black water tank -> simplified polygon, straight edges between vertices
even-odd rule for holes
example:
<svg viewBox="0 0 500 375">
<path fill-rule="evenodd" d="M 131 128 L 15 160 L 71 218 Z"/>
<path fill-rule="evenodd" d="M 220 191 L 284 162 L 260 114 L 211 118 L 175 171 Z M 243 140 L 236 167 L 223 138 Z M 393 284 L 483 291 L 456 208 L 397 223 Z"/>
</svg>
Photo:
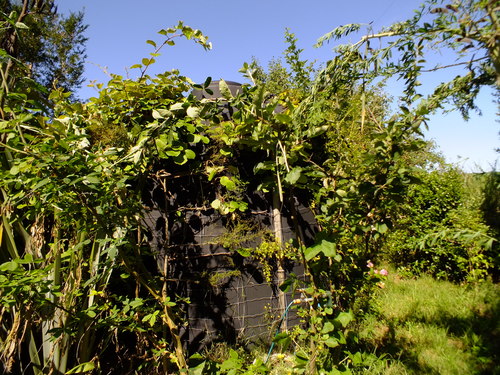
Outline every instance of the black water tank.
<svg viewBox="0 0 500 375">
<path fill-rule="evenodd" d="M 213 92 L 213 94 L 210 94 L 204 90 L 193 90 L 193 94 L 196 98 L 200 100 L 204 98 L 209 99 L 221 98 L 222 96 L 219 87 L 219 80 L 211 82 L 207 88 Z M 232 81 L 225 81 L 232 95 L 235 96 L 241 91 L 242 84 Z"/>
</svg>

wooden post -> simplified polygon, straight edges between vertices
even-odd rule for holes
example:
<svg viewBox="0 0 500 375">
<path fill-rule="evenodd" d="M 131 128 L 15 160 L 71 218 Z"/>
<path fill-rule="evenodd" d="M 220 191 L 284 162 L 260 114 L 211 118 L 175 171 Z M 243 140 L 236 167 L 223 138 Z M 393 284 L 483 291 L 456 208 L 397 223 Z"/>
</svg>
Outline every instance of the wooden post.
<svg viewBox="0 0 500 375">
<path fill-rule="evenodd" d="M 280 202 L 279 192 L 275 189 L 273 192 L 273 226 L 275 239 L 281 248 L 283 245 L 282 216 L 281 213 L 281 208 L 282 202 Z M 278 261 L 277 280 L 279 286 L 285 282 L 285 271 L 283 266 L 284 258 L 283 254 L 280 250 L 280 254 L 278 254 Z M 287 304 L 286 303 L 286 295 L 280 288 L 278 291 L 278 302 L 281 315 L 285 313 Z M 285 332 L 287 329 L 287 321 L 285 318 L 282 323 L 282 328 Z"/>
</svg>

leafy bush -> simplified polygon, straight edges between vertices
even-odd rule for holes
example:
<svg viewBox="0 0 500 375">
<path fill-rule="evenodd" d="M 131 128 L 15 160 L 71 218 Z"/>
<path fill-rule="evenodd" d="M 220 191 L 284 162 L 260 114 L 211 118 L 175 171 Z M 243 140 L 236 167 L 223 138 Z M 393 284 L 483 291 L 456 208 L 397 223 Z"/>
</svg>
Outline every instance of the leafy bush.
<svg viewBox="0 0 500 375">
<path fill-rule="evenodd" d="M 445 166 L 431 171 L 421 170 L 419 174 L 420 183 L 409 187 L 395 231 L 390 234 L 385 245 L 385 256 L 402 270 L 412 274 L 427 273 L 439 278 L 457 281 L 484 279 L 494 264 L 491 249 L 495 241 L 490 235 L 490 228 L 484 223 L 480 208 L 484 198 L 482 191 L 482 179 L 472 175 L 466 175 L 458 169 L 450 166 Z"/>
</svg>

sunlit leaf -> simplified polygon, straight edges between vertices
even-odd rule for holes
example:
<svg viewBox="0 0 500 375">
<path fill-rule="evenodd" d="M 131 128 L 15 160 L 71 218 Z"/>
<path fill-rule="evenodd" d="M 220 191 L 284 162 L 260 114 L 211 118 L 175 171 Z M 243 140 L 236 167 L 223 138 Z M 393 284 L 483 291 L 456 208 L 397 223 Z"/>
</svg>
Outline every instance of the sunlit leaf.
<svg viewBox="0 0 500 375">
<path fill-rule="evenodd" d="M 229 100 L 230 99 L 233 97 L 228 85 L 227 84 L 224 80 L 220 80 L 219 83 L 219 89 L 221 93 L 222 97 L 223 97 Z"/>
<path fill-rule="evenodd" d="M 222 176 L 220 179 L 220 183 L 227 189 L 231 191 L 235 189 L 236 187 L 236 185 L 233 180 L 226 176 Z"/>
</svg>

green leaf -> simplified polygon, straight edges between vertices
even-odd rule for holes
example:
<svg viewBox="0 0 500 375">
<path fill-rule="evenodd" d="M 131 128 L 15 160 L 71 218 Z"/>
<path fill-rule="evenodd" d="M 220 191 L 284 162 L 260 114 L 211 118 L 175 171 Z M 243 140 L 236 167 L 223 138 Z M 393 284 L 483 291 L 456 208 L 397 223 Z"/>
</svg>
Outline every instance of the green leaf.
<svg viewBox="0 0 500 375">
<path fill-rule="evenodd" d="M 337 191 L 336 189 L 336 194 L 340 196 L 341 197 L 345 197 L 347 196 L 347 192 L 345 190 L 339 189 Z"/>
<path fill-rule="evenodd" d="M 273 116 L 276 118 L 277 122 L 278 121 L 285 124 L 291 124 L 292 122 L 292 118 L 288 115 L 282 113 L 278 113 Z"/>
<path fill-rule="evenodd" d="M 204 357 L 200 354 L 196 353 L 189 357 L 188 363 L 189 365 L 189 370 L 188 374 L 191 375 L 203 375 L 205 367 L 205 366 L 207 362 Z"/>
<path fill-rule="evenodd" d="M 259 162 L 254 168 L 254 173 L 258 173 L 265 170 L 274 170 L 275 166 L 275 163 L 270 161 L 267 161 L 263 162 Z"/>
<path fill-rule="evenodd" d="M 182 29 L 182 31 L 184 35 L 187 39 L 191 39 L 193 35 L 194 30 L 190 27 L 188 26 L 184 26 Z"/>
<path fill-rule="evenodd" d="M 21 22 L 16 22 L 15 25 L 16 28 L 21 29 L 29 29 L 29 27 L 25 24 Z"/>
<path fill-rule="evenodd" d="M 315 246 L 307 248 L 304 251 L 304 255 L 306 260 L 309 261 L 318 255 L 321 251 L 321 250 L 318 246 Z"/>
<path fill-rule="evenodd" d="M 291 185 L 294 185 L 300 178 L 302 174 L 302 170 L 304 170 L 300 167 L 295 167 L 286 175 L 287 176 L 283 179 Z"/>
<path fill-rule="evenodd" d="M 337 244 L 334 243 L 326 240 L 322 240 L 320 245 L 321 247 L 321 252 L 327 257 L 334 257 L 336 254 L 337 256 Z"/>
<path fill-rule="evenodd" d="M 385 224 L 379 224 L 377 223 L 375 227 L 376 227 L 376 231 L 382 234 L 386 233 L 388 230 L 388 226 Z"/>
<path fill-rule="evenodd" d="M 164 109 L 154 109 L 153 108 L 152 113 L 153 118 L 158 119 L 162 119 L 167 118 L 172 116 L 172 112 L 168 110 Z"/>
<path fill-rule="evenodd" d="M 272 341 L 276 343 L 283 343 L 281 342 L 285 339 L 289 339 L 290 338 L 288 333 L 286 332 L 281 332 L 274 337 Z"/>
<path fill-rule="evenodd" d="M 333 337 L 328 337 L 324 342 L 325 345 L 331 348 L 334 348 L 340 345 L 337 339 Z"/>
<path fill-rule="evenodd" d="M 151 45 L 155 48 L 157 48 L 157 47 L 156 43 L 152 40 L 147 40 L 146 43 Z"/>
<path fill-rule="evenodd" d="M 289 346 L 292 340 L 290 336 L 287 332 L 283 332 L 278 334 L 273 338 L 273 340 L 272 341 L 279 345 L 282 345 L 284 351 Z"/>
<path fill-rule="evenodd" d="M 229 88 L 227 84 L 224 80 L 220 80 L 219 83 L 219 89 L 221 93 L 221 94 L 224 98 L 229 100 L 229 99 L 233 98 L 233 97 Z"/>
<path fill-rule="evenodd" d="M 350 358 L 351 358 L 353 364 L 355 365 L 359 365 L 363 364 L 363 360 L 361 352 L 357 352 L 353 354 L 350 354 Z"/>
<path fill-rule="evenodd" d="M 50 178 L 46 178 L 44 179 L 43 179 L 36 184 L 33 188 L 33 190 L 36 190 L 46 185 L 50 182 Z"/>
<path fill-rule="evenodd" d="M 224 156 L 232 156 L 232 150 L 229 148 L 222 148 L 218 151 Z"/>
<path fill-rule="evenodd" d="M 176 164 L 181 165 L 185 164 L 188 160 L 184 152 L 183 154 L 179 154 L 179 155 L 173 158 L 173 160 Z"/>
<path fill-rule="evenodd" d="M 247 207 L 248 209 L 248 205 L 246 202 L 236 201 L 230 201 L 228 205 L 229 211 L 232 212 L 238 210 L 242 212 L 246 211 Z"/>
<path fill-rule="evenodd" d="M 166 137 L 163 137 L 163 135 L 156 139 L 155 140 L 155 144 L 158 151 L 160 155 L 160 157 L 164 158 L 168 158 L 167 154 L 166 156 L 164 152 L 164 151 L 168 145 L 166 141 Z"/>
<path fill-rule="evenodd" d="M 250 249 L 246 248 L 240 248 L 236 249 L 236 251 L 239 254 L 244 257 L 248 257 L 251 256 L 252 253 Z"/>
<path fill-rule="evenodd" d="M 235 182 L 228 177 L 226 176 L 222 176 L 220 179 L 220 184 L 224 186 L 227 190 L 232 191 L 236 189 L 236 185 Z"/>
<path fill-rule="evenodd" d="M 92 175 L 87 175 L 84 180 L 84 183 L 97 184 L 101 183 L 100 182 L 100 179 L 94 174 L 90 174 Z"/>
<path fill-rule="evenodd" d="M 181 154 L 181 150 L 177 150 L 172 149 L 165 151 L 165 154 L 172 157 L 177 157 Z"/>
<path fill-rule="evenodd" d="M 321 333 L 328 333 L 334 331 L 335 327 L 334 327 L 333 323 L 329 322 L 326 322 L 323 327 L 321 331 Z"/>
<path fill-rule="evenodd" d="M 208 175 L 208 181 L 212 181 L 216 174 L 222 170 L 222 168 L 220 167 L 207 166 L 205 170 Z"/>
<path fill-rule="evenodd" d="M 301 351 L 296 353 L 295 354 L 295 360 L 297 364 L 297 365 L 301 366 L 305 365 L 309 362 L 309 358 L 307 354 L 303 351 Z"/>
<path fill-rule="evenodd" d="M 66 375 L 83 373 L 88 372 L 89 372 L 95 369 L 95 364 L 92 362 L 84 362 L 74 367 L 65 373 Z"/>
<path fill-rule="evenodd" d="M 230 349 L 229 356 L 229 358 L 222 363 L 220 369 L 222 371 L 227 372 L 228 375 L 231 374 L 236 374 L 238 373 L 234 370 L 241 368 L 243 364 L 243 360 L 239 358 L 238 354 L 234 349 Z"/>
<path fill-rule="evenodd" d="M 211 207 L 217 210 L 221 207 L 221 201 L 219 199 L 215 199 L 215 200 L 211 202 Z"/>
<path fill-rule="evenodd" d="M 348 327 L 347 326 L 353 319 L 354 318 L 352 313 L 350 312 L 341 312 L 334 320 L 334 322 L 340 323 L 340 325 L 344 328 Z"/>
<path fill-rule="evenodd" d="M 185 155 L 187 159 L 195 159 L 196 155 L 196 153 L 190 149 L 186 149 L 185 151 Z"/>
<path fill-rule="evenodd" d="M 209 86 L 212 81 L 212 78 L 211 77 L 207 77 L 203 85 L 204 88 L 205 86 L 205 88 Z"/>
<path fill-rule="evenodd" d="M 17 175 L 19 172 L 19 167 L 16 165 L 15 165 L 10 168 L 9 173 L 13 175 Z"/>
<path fill-rule="evenodd" d="M 34 262 L 34 258 L 32 254 L 27 254 L 23 257 L 25 258 L 20 258 L 13 260 L 17 263 L 22 264 L 29 264 Z"/>
<path fill-rule="evenodd" d="M 324 133 L 328 130 L 329 126 L 328 125 L 325 125 L 321 126 L 317 126 L 313 127 L 306 132 L 306 135 L 311 138 L 317 137 L 318 136 Z"/>
<path fill-rule="evenodd" d="M 280 286 L 279 284 L 279 289 L 285 292 L 287 292 L 291 290 L 291 288 L 295 282 L 297 280 L 295 275 L 293 274 L 290 275 L 293 277 L 288 277 Z"/>
<path fill-rule="evenodd" d="M 170 106 L 170 110 L 173 111 L 183 110 L 184 108 L 183 103 L 174 103 L 174 104 Z"/>
<path fill-rule="evenodd" d="M 7 272 L 12 272 L 18 269 L 19 267 L 19 266 L 18 262 L 13 261 L 9 261 L 0 265 L 0 271 Z"/>
<path fill-rule="evenodd" d="M 309 261 L 320 253 L 322 253 L 327 257 L 334 257 L 337 255 L 336 248 L 336 244 L 333 242 L 326 239 L 322 239 L 319 243 L 309 248 L 304 251 L 305 258 Z"/>
<path fill-rule="evenodd" d="M 153 312 L 155 313 L 149 314 L 147 315 L 142 318 L 142 322 L 148 322 L 151 327 L 155 325 L 157 319 L 158 311 Z"/>
<path fill-rule="evenodd" d="M 142 298 L 136 298 L 128 304 L 134 309 L 141 306 L 142 306 L 144 301 Z"/>
</svg>

